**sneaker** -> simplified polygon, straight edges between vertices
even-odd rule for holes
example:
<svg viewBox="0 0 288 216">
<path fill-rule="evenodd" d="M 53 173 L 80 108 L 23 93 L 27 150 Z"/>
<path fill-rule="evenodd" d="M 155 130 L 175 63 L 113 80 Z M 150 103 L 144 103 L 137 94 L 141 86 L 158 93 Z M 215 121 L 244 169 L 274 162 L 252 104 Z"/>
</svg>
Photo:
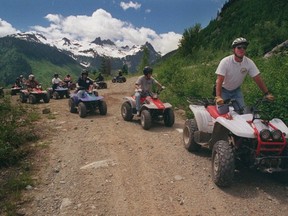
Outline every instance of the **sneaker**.
<svg viewBox="0 0 288 216">
<path fill-rule="evenodd" d="M 140 116 L 140 111 L 137 111 L 137 116 Z"/>
</svg>

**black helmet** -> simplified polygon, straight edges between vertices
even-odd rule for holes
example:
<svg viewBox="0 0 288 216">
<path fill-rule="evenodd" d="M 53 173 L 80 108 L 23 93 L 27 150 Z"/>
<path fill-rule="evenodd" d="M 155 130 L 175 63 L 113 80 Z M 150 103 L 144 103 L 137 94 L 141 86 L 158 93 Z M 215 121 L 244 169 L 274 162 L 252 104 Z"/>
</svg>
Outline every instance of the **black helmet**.
<svg viewBox="0 0 288 216">
<path fill-rule="evenodd" d="M 56 72 L 54 75 L 54 77 L 58 77 L 59 76 Z"/>
<path fill-rule="evenodd" d="M 87 75 L 88 77 L 88 71 L 87 70 L 83 70 L 81 74 L 82 75 Z"/>
<path fill-rule="evenodd" d="M 234 48 L 239 45 L 244 45 L 248 46 L 249 44 L 249 43 L 245 38 L 241 37 L 240 38 L 236 38 L 232 43 L 232 48 Z"/>
<path fill-rule="evenodd" d="M 146 77 L 148 74 L 152 74 L 153 70 L 151 67 L 147 66 L 145 66 L 145 68 L 143 69 L 143 73 Z"/>
</svg>

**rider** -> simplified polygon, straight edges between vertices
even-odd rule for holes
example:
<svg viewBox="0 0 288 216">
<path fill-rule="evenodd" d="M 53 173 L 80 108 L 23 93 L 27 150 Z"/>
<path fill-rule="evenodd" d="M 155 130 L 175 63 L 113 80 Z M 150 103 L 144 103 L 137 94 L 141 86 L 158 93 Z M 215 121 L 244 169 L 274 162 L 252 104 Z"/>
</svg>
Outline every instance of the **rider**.
<svg viewBox="0 0 288 216">
<path fill-rule="evenodd" d="M 249 74 L 253 79 L 268 100 L 274 100 L 274 96 L 269 92 L 265 84 L 260 75 L 260 71 L 255 64 L 251 59 L 245 56 L 247 47 L 249 43 L 245 38 L 240 37 L 235 39 L 232 43 L 233 54 L 222 59 L 219 64 L 215 73 L 217 74 L 216 87 L 216 94 L 215 101 L 217 105 L 223 104 L 225 99 L 235 99 L 239 105 L 234 107 L 236 111 L 242 111 L 245 105 L 243 95 L 240 87 L 243 82 L 246 75 Z"/>
<path fill-rule="evenodd" d="M 27 88 L 37 88 L 39 84 L 39 82 L 35 80 L 35 76 L 32 74 L 30 74 L 28 78 L 28 81 L 26 82 Z"/>
<path fill-rule="evenodd" d="M 26 84 L 26 80 L 22 74 L 19 76 L 20 82 L 22 87 Z"/>
<path fill-rule="evenodd" d="M 59 77 L 60 76 L 56 73 L 55 73 L 53 78 L 52 79 L 52 88 L 54 92 L 55 90 L 59 85 L 59 84 L 63 82 Z"/>
<path fill-rule="evenodd" d="M 154 84 L 156 84 L 160 90 L 161 89 L 165 88 L 155 79 L 152 76 L 153 69 L 151 67 L 147 66 L 143 69 L 143 75 L 139 77 L 135 84 L 136 89 L 135 91 L 136 109 L 138 117 L 140 114 L 140 101 L 141 97 L 147 97 L 152 90 L 153 83 Z"/>
<path fill-rule="evenodd" d="M 77 83 L 78 87 L 82 88 L 86 90 L 89 90 L 90 87 L 93 86 L 93 80 L 88 77 L 88 72 L 89 71 L 85 70 L 83 71 L 82 71 L 81 75 L 78 79 Z"/>
<path fill-rule="evenodd" d="M 22 85 L 21 81 L 19 77 L 17 77 L 14 84 L 15 87 L 20 87 L 21 89 Z"/>
</svg>

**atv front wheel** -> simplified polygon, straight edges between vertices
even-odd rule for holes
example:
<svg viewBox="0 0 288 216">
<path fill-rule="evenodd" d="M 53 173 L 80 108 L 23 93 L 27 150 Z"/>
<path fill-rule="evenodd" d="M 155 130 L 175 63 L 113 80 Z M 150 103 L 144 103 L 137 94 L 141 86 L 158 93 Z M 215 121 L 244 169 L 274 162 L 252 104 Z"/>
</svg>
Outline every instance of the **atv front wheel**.
<svg viewBox="0 0 288 216">
<path fill-rule="evenodd" d="M 70 113 L 76 113 L 77 111 L 77 109 L 73 99 L 74 98 L 70 98 L 68 102 Z"/>
<path fill-rule="evenodd" d="M 78 109 L 79 115 L 82 119 L 83 118 L 87 116 L 87 110 L 86 105 L 82 102 L 81 101 L 78 105 Z"/>
<path fill-rule="evenodd" d="M 195 119 L 189 119 L 185 121 L 185 125 L 183 131 L 183 140 L 185 148 L 190 152 L 195 152 L 200 150 L 201 147 L 202 146 L 195 142 L 194 137 L 194 133 L 199 130 L 198 129 L 197 124 Z"/>
<path fill-rule="evenodd" d="M 142 125 L 143 129 L 148 130 L 151 128 L 152 122 L 152 118 L 150 112 L 147 110 L 143 110 L 141 113 L 141 127 Z"/>
<path fill-rule="evenodd" d="M 43 95 L 43 99 L 44 103 L 49 103 L 50 99 L 49 93 Z"/>
<path fill-rule="evenodd" d="M 121 107 L 121 112 L 122 118 L 126 121 L 131 121 L 133 119 L 132 108 L 129 102 L 124 102 Z"/>
<path fill-rule="evenodd" d="M 99 104 L 99 109 L 100 115 L 106 115 L 107 113 L 107 105 L 105 101 L 100 101 Z"/>
<path fill-rule="evenodd" d="M 226 187 L 231 185 L 234 177 L 235 164 L 235 160 L 234 153 L 232 146 L 226 141 L 222 140 L 219 140 L 214 144 L 212 152 L 212 175 L 213 181 L 217 186 L 222 187 Z"/>
<path fill-rule="evenodd" d="M 164 111 L 163 117 L 164 115 L 164 123 L 166 127 L 172 127 L 174 123 L 175 119 L 174 113 L 172 109 L 170 108 L 166 109 Z"/>
<path fill-rule="evenodd" d="M 30 105 L 31 104 L 35 104 L 36 102 L 36 96 L 31 94 L 30 94 L 28 98 L 29 100 Z"/>
</svg>

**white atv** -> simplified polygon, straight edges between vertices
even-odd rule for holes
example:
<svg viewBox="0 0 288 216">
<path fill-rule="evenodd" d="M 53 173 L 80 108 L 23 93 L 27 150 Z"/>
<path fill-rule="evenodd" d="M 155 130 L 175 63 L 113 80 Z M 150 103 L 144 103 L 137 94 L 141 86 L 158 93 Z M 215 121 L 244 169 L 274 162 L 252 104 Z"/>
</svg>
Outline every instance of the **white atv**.
<svg viewBox="0 0 288 216">
<path fill-rule="evenodd" d="M 236 161 L 251 168 L 256 168 L 264 172 L 269 173 L 288 170 L 288 149 L 287 145 L 288 129 L 282 120 L 275 118 L 268 120 L 261 119 L 257 107 L 264 100 L 260 99 L 255 106 L 250 109 L 250 113 L 242 114 L 238 114 L 234 109 L 232 105 L 233 101 L 220 107 L 208 101 L 206 104 L 196 105 L 190 104 L 189 107 L 194 115 L 194 119 L 190 119 L 186 120 L 183 132 L 183 139 L 185 148 L 191 152 L 199 151 L 202 146 L 205 146 L 212 150 L 212 177 L 215 184 L 219 186 L 228 186 L 232 183 L 234 175 Z"/>
</svg>

